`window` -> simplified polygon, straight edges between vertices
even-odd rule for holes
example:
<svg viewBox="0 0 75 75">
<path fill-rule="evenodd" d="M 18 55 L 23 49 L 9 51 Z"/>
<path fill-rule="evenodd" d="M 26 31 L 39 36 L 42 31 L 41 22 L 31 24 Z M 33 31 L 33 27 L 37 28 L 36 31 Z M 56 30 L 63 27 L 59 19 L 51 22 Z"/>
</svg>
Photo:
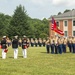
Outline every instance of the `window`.
<svg viewBox="0 0 75 75">
<path fill-rule="evenodd" d="M 59 22 L 56 22 L 56 23 L 59 28 Z"/>
<path fill-rule="evenodd" d="M 75 19 L 73 22 L 73 26 L 75 26 Z"/>
<path fill-rule="evenodd" d="M 65 33 L 65 36 L 67 36 L 67 31 L 63 32 Z"/>
<path fill-rule="evenodd" d="M 64 25 L 67 26 L 67 21 L 64 21 Z"/>
<path fill-rule="evenodd" d="M 73 31 L 73 36 L 75 36 L 75 31 Z"/>
</svg>

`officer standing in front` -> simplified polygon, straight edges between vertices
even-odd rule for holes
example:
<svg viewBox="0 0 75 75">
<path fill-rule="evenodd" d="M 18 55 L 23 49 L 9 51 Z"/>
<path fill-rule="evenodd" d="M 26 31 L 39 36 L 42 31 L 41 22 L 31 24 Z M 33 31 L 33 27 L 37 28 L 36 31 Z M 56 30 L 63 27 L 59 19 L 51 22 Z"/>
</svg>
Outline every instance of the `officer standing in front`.
<svg viewBox="0 0 75 75">
<path fill-rule="evenodd" d="M 14 50 L 14 59 L 17 59 L 18 57 L 18 37 L 16 36 L 14 36 L 14 39 L 12 41 L 12 47 Z"/>
<path fill-rule="evenodd" d="M 27 40 L 27 38 L 24 34 L 22 42 L 22 48 L 23 58 L 27 58 L 27 49 L 29 46 L 29 44 Z"/>
<path fill-rule="evenodd" d="M 6 59 L 6 54 L 5 49 L 7 48 L 6 43 L 6 36 L 3 36 L 2 41 L 1 39 L 1 43 L 2 53 L 2 59 Z"/>
</svg>

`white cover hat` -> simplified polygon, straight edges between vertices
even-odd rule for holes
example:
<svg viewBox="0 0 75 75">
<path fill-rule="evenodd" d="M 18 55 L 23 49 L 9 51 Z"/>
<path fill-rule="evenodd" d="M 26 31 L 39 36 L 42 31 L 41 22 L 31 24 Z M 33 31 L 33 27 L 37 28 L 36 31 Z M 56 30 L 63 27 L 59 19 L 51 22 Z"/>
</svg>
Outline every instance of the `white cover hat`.
<svg viewBox="0 0 75 75">
<path fill-rule="evenodd" d="M 27 36 L 24 35 L 23 37 L 25 38 Z"/>
<path fill-rule="evenodd" d="M 6 36 L 3 36 L 3 38 L 6 38 Z"/>
<path fill-rule="evenodd" d="M 17 38 L 17 36 L 13 36 L 16 38 Z"/>
</svg>

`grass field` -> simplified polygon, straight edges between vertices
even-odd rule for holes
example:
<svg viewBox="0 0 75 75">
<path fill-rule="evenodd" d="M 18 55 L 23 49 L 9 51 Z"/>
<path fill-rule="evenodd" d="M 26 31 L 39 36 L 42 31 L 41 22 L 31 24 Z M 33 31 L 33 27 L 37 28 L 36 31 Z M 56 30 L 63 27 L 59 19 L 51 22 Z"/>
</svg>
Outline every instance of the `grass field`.
<svg viewBox="0 0 75 75">
<path fill-rule="evenodd" d="M 45 47 L 32 47 L 28 48 L 28 57 L 26 59 L 22 57 L 22 52 L 21 48 L 19 48 L 19 52 L 18 59 L 13 59 L 13 49 L 10 47 L 8 48 L 9 50 L 7 54 L 7 58 L 3 60 L 1 57 L 1 49 L 0 52 L 0 75 L 75 75 L 75 54 L 67 52 L 66 54 L 47 54 L 46 51 Z"/>
</svg>

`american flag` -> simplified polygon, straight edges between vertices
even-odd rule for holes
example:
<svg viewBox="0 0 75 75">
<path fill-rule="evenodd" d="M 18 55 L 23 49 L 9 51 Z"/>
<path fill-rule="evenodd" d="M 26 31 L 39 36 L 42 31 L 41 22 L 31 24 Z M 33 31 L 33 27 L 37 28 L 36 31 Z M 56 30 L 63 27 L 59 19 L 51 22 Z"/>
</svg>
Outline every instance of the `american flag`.
<svg viewBox="0 0 75 75">
<path fill-rule="evenodd" d="M 58 27 L 53 17 L 52 18 L 52 23 L 51 30 L 52 30 L 61 35 L 64 35 L 64 32 L 58 28 Z"/>
<path fill-rule="evenodd" d="M 51 30 L 55 30 L 56 28 L 56 23 L 53 17 L 52 18 L 52 23 Z"/>
</svg>

